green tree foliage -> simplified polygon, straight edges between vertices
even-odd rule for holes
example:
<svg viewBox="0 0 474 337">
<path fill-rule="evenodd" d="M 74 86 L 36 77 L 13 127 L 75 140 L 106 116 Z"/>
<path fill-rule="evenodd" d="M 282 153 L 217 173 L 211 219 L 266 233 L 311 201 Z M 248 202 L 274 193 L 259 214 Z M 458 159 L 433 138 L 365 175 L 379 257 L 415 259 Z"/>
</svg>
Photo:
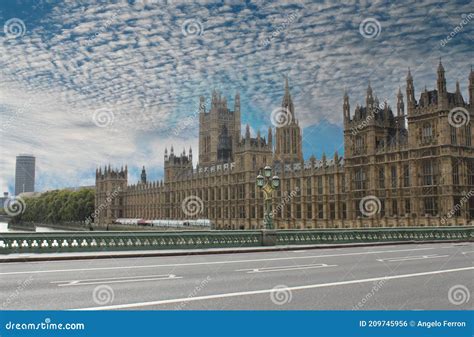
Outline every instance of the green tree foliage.
<svg viewBox="0 0 474 337">
<path fill-rule="evenodd" d="M 95 190 L 91 189 L 82 189 L 78 191 L 60 190 L 56 190 L 43 193 L 39 197 L 25 198 L 26 207 L 24 212 L 13 219 L 14 222 L 32 222 L 48 224 L 55 224 L 69 222 L 83 222 L 88 217 L 92 215 L 94 211 Z"/>
</svg>

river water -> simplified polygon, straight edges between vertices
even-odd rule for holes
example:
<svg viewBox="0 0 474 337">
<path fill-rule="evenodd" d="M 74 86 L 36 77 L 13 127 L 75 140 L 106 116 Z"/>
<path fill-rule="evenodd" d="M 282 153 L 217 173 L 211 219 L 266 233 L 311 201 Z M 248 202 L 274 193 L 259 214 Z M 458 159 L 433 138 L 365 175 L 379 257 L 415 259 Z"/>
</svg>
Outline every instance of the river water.
<svg viewBox="0 0 474 337">
<path fill-rule="evenodd" d="M 0 222 L 0 233 L 11 232 L 28 232 L 26 231 L 10 229 L 8 228 L 8 224 L 4 222 Z M 59 230 L 47 227 L 43 227 L 37 226 L 36 228 L 36 232 L 46 232 L 65 231 L 63 230 Z"/>
</svg>

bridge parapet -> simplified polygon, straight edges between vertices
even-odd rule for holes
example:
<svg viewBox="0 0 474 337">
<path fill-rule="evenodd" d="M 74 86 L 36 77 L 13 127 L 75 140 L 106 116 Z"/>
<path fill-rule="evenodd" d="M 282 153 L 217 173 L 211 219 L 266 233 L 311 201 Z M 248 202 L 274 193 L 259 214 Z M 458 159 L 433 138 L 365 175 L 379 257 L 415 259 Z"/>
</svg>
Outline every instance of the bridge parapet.
<svg viewBox="0 0 474 337">
<path fill-rule="evenodd" d="M 346 243 L 394 242 L 398 242 L 413 241 L 417 242 L 430 241 L 474 241 L 474 227 L 418 227 L 416 228 L 382 228 L 322 231 L 318 230 L 282 230 L 278 231 L 277 240 L 277 245 L 325 244 Z"/>
<path fill-rule="evenodd" d="M 49 253 L 99 251 L 149 250 L 172 249 L 188 249 L 211 248 L 252 247 L 261 245 L 261 231 L 186 231 L 164 232 L 84 232 L 64 232 L 26 233 L 4 233 L 0 235 L 0 254 L 19 253 Z"/>
<path fill-rule="evenodd" d="M 23 253 L 47 253 L 107 251 L 146 250 L 194 249 L 249 247 L 256 247 L 267 245 L 264 241 L 265 231 L 254 230 L 256 231 L 185 231 L 163 232 L 56 232 L 34 233 L 0 233 L 0 254 Z M 400 242 L 457 241 L 474 241 L 474 227 L 423 227 L 421 228 L 392 228 L 337 230 L 277 230 L 273 232 L 277 239 L 272 241 L 277 245 L 305 245 L 328 244 L 367 243 Z"/>
</svg>

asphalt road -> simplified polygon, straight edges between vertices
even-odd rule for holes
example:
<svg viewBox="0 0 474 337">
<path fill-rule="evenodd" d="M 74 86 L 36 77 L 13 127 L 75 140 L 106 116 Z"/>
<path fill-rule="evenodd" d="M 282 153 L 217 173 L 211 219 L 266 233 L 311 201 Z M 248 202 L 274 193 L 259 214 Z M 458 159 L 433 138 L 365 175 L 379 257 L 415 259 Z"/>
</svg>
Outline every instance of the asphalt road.
<svg viewBox="0 0 474 337">
<path fill-rule="evenodd" d="M 439 244 L 403 245 L 233 254 L 109 259 L 11 263 L 0 264 L 0 303 L 3 310 L 14 309 L 57 310 L 68 309 L 185 310 L 228 310 L 245 309 L 292 310 L 320 310 L 329 309 L 356 310 L 473 309 L 474 269 L 473 265 L 474 243 L 441 243 Z"/>
</svg>

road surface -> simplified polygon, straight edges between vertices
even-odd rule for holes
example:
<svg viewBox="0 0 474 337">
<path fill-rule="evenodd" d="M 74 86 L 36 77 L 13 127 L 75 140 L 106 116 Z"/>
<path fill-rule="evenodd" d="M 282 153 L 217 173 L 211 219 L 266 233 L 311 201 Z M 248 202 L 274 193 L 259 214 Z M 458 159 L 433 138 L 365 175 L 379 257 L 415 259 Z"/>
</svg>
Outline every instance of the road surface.
<svg viewBox="0 0 474 337">
<path fill-rule="evenodd" d="M 453 310 L 473 308 L 474 269 L 473 265 L 474 243 L 440 243 L 415 245 L 394 245 L 386 246 L 231 254 L 60 261 L 0 264 L 0 303 L 3 310 L 14 309 L 57 310 L 70 309 L 109 310 L 235 310 L 239 309 L 292 310 L 324 310 L 328 309 L 355 310 L 387 310 L 442 309 Z"/>
</svg>

